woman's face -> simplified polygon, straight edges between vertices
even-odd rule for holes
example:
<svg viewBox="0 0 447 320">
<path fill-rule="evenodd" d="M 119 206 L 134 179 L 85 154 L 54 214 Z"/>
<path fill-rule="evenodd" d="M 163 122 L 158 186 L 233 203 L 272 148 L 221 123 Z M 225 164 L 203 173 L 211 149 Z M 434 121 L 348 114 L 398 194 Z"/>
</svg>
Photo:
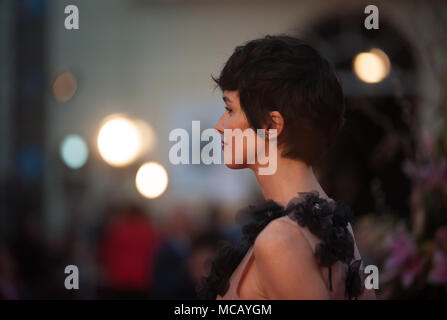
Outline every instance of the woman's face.
<svg viewBox="0 0 447 320">
<path fill-rule="evenodd" d="M 225 111 L 219 119 L 214 128 L 216 130 L 222 135 L 222 147 L 225 154 L 231 155 L 231 162 L 225 161 L 226 166 L 233 169 L 240 169 L 252 166 L 248 163 L 247 159 L 252 159 L 256 153 L 255 149 L 257 137 L 254 130 L 250 128 L 248 120 L 240 105 L 240 103 L 238 91 L 223 91 L 223 99 L 225 103 Z M 239 129 L 243 132 L 251 133 L 247 136 L 240 135 L 231 137 L 231 146 L 229 141 L 224 140 L 224 129 L 236 130 L 234 129 Z M 238 161 L 235 156 L 236 148 L 242 143 L 242 149 L 243 157 L 242 161 Z M 250 145 L 250 149 L 246 147 Z"/>
</svg>

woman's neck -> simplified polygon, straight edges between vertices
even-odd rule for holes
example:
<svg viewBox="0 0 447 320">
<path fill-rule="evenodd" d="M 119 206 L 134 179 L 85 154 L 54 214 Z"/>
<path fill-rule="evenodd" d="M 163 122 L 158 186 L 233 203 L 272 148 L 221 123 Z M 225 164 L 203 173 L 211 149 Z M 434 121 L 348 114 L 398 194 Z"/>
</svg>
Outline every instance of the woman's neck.
<svg viewBox="0 0 447 320">
<path fill-rule="evenodd" d="M 284 206 L 288 204 L 291 199 L 298 196 L 298 192 L 309 192 L 315 190 L 319 193 L 319 196 L 328 199 L 328 197 L 320 185 L 315 176 L 312 167 L 307 165 L 303 162 L 291 159 L 280 157 L 278 157 L 277 169 L 275 174 L 271 175 L 259 175 L 258 170 L 254 170 L 257 180 L 261 188 L 263 195 L 266 200 L 272 200 Z"/>
</svg>

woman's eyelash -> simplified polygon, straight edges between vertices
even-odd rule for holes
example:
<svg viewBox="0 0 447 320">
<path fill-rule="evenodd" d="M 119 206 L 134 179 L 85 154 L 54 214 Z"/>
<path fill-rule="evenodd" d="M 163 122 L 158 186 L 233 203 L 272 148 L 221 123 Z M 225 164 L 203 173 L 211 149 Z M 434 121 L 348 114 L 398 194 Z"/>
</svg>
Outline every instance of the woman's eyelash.
<svg viewBox="0 0 447 320">
<path fill-rule="evenodd" d="M 230 114 L 232 111 L 232 109 L 226 106 L 224 107 Z"/>
</svg>

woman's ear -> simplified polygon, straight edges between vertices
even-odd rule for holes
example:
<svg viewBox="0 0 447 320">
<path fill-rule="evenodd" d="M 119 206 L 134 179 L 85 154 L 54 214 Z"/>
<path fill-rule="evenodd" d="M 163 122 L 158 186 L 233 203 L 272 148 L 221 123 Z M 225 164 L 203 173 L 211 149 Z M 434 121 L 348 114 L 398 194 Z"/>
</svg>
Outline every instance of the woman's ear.
<svg viewBox="0 0 447 320">
<path fill-rule="evenodd" d="M 284 125 L 284 119 L 281 114 L 277 111 L 273 111 L 269 113 L 271 120 L 270 124 L 268 129 L 276 129 L 276 135 L 272 135 L 274 134 L 269 132 L 269 136 L 270 138 L 277 137 L 279 136 L 283 129 Z"/>
</svg>

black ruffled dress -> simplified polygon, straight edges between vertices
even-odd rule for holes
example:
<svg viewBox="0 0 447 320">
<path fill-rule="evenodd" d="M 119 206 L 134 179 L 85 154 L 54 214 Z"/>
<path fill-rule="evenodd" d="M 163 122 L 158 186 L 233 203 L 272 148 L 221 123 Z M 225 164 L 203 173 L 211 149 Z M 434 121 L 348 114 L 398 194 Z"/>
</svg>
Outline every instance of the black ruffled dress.
<svg viewBox="0 0 447 320">
<path fill-rule="evenodd" d="M 300 192 L 299 197 L 292 199 L 285 208 L 274 201 L 268 200 L 257 206 L 250 205 L 236 214 L 236 222 L 242 227 L 242 239 L 236 246 L 225 241 L 220 243 L 216 258 L 212 262 L 209 276 L 202 278 L 196 289 L 199 299 L 216 299 L 217 295 L 224 296 L 230 285 L 230 277 L 254 242 L 258 234 L 273 220 L 287 215 L 303 227 L 307 227 L 309 231 L 321 240 L 314 251 L 318 264 L 322 267 L 328 267 L 329 273 L 329 290 L 332 290 L 331 268 L 338 260 L 347 265 L 347 271 L 345 283 L 346 299 L 357 299 L 364 291 L 363 280 L 360 269 L 361 260 L 355 260 L 355 243 L 352 235 L 348 228 L 348 224 L 352 218 L 352 213 L 349 207 L 340 201 L 331 202 L 319 196 L 318 192 Z"/>
</svg>

